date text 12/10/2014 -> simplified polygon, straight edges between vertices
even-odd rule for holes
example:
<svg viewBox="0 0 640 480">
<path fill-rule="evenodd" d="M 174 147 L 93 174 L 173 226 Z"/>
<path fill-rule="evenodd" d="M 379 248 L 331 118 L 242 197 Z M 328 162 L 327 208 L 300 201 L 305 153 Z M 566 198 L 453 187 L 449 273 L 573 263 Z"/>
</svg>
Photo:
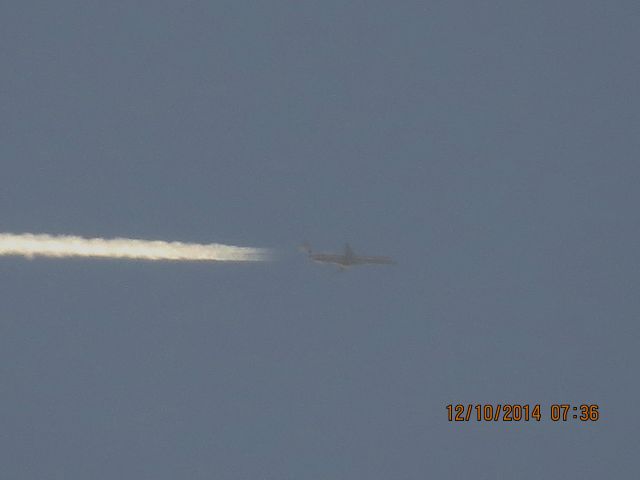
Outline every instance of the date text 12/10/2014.
<svg viewBox="0 0 640 480">
<path fill-rule="evenodd" d="M 450 404 L 446 405 L 448 421 L 453 422 L 477 421 L 492 422 L 525 422 L 534 421 L 538 422 L 545 418 L 555 422 L 577 421 L 582 422 L 594 422 L 600 419 L 599 404 L 551 404 L 547 409 L 538 404 L 507 404 L 497 403 L 495 404 Z"/>
</svg>

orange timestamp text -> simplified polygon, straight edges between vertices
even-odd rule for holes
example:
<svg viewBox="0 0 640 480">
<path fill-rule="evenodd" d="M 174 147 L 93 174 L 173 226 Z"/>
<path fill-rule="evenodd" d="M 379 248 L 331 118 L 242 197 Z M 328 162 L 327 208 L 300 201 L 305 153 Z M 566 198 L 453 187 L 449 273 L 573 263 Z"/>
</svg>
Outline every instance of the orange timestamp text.
<svg viewBox="0 0 640 480">
<path fill-rule="evenodd" d="M 533 421 L 540 422 L 543 418 L 547 418 L 547 411 L 549 419 L 554 422 L 566 422 L 572 420 L 587 422 L 594 422 L 600 420 L 599 404 L 584 404 L 574 405 L 566 403 L 562 404 L 551 404 L 548 409 L 543 408 L 540 404 L 450 404 L 446 405 L 448 422 L 467 422 L 471 421 L 500 422 L 526 422 Z"/>
</svg>

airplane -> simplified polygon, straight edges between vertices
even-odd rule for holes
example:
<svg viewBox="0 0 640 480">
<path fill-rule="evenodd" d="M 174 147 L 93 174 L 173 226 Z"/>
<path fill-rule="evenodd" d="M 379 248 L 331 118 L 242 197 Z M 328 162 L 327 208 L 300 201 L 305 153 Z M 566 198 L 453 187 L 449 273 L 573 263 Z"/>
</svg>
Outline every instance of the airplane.
<svg viewBox="0 0 640 480">
<path fill-rule="evenodd" d="M 394 264 L 396 263 L 389 257 L 381 256 L 362 256 L 356 255 L 348 243 L 345 245 L 344 254 L 321 253 L 313 252 L 309 244 L 305 243 L 300 247 L 308 256 L 312 260 L 319 263 L 332 264 L 337 265 L 342 272 L 347 268 L 353 266 L 369 264 L 385 265 Z"/>
</svg>

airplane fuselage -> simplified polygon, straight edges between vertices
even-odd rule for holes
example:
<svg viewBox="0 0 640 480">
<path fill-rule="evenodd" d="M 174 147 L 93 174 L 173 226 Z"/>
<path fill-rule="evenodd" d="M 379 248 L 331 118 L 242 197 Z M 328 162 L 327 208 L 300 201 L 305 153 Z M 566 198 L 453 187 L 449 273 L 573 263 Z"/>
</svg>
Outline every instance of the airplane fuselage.
<svg viewBox="0 0 640 480">
<path fill-rule="evenodd" d="M 349 266 L 355 264 L 343 255 L 330 254 L 320 253 L 314 253 L 309 255 L 310 258 L 316 262 L 320 263 L 324 263 L 333 264 L 343 267 Z"/>
<path fill-rule="evenodd" d="M 305 247 L 309 258 L 318 263 L 333 264 L 338 266 L 342 269 L 356 265 L 374 264 L 381 265 L 387 265 L 396 263 L 391 258 L 383 256 L 361 256 L 355 255 L 352 249 L 346 244 L 344 254 L 320 253 L 313 253 L 309 247 Z"/>
</svg>

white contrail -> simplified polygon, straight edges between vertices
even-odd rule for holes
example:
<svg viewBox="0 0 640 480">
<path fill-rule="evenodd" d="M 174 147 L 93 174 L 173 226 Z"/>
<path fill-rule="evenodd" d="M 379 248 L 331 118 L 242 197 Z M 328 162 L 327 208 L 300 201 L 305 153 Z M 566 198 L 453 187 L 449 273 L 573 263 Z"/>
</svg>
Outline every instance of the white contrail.
<svg viewBox="0 0 640 480">
<path fill-rule="evenodd" d="M 270 259 L 269 250 L 261 248 L 240 247 L 217 244 L 201 244 L 118 238 L 113 239 L 91 238 L 86 238 L 75 236 L 55 236 L 44 234 L 22 234 L 0 233 L 0 256 L 14 255 L 32 258 L 36 256 L 51 257 L 93 257 L 150 260 L 189 261 L 265 261 Z"/>
</svg>

